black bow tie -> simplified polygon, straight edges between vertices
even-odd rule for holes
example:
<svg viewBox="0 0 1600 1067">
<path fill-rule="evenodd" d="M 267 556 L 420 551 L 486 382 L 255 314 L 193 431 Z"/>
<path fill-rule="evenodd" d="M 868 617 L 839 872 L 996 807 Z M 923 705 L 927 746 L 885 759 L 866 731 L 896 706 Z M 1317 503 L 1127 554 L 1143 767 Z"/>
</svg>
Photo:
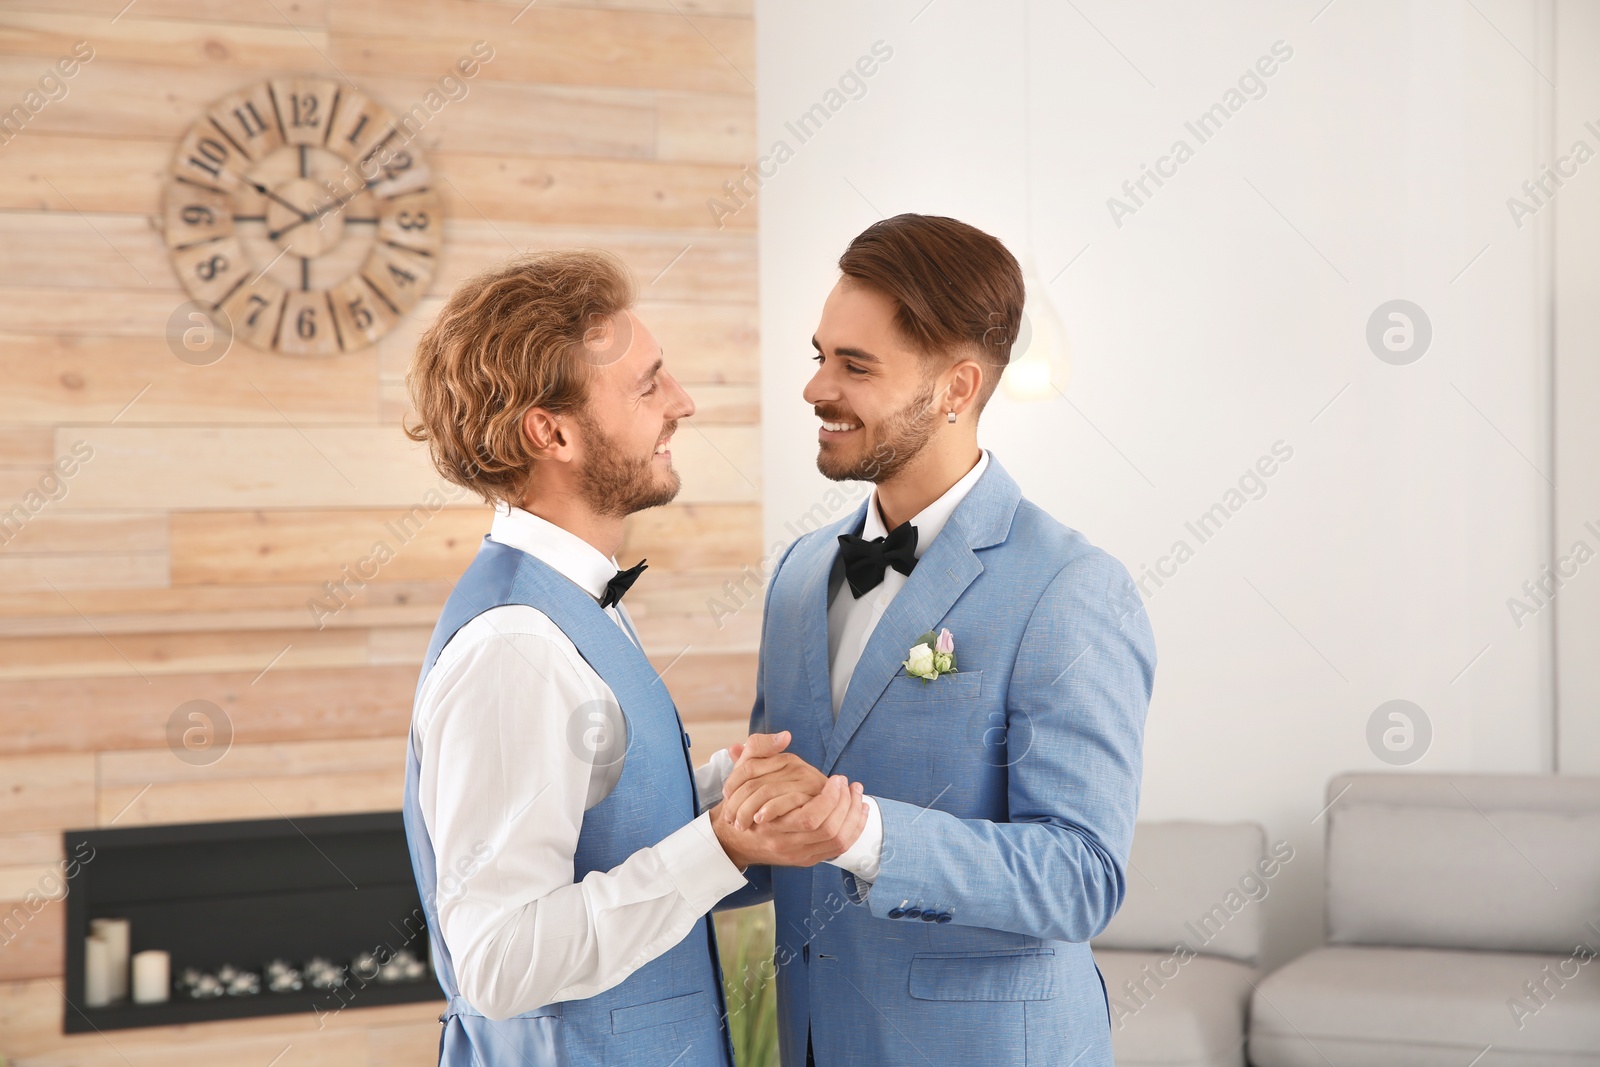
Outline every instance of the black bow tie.
<svg viewBox="0 0 1600 1067">
<path fill-rule="evenodd" d="M 602 609 L 618 604 L 640 575 L 646 568 L 646 562 L 642 559 L 637 565 L 625 570 L 619 570 L 607 583 L 605 591 L 599 602 Z"/>
<path fill-rule="evenodd" d="M 889 566 L 904 575 L 910 576 L 917 562 L 915 551 L 918 539 L 917 528 L 906 521 L 883 537 L 868 540 L 852 534 L 844 534 L 839 536 L 846 577 L 853 596 L 858 599 L 881 583 Z"/>
</svg>

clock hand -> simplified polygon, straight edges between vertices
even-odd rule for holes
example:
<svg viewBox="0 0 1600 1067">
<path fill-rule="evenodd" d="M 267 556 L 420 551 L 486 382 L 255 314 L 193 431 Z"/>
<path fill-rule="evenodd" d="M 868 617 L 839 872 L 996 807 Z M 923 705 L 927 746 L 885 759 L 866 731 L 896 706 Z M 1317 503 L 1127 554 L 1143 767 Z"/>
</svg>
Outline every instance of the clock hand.
<svg viewBox="0 0 1600 1067">
<path fill-rule="evenodd" d="M 303 210 L 277 194 L 273 190 L 258 182 L 252 181 L 247 179 L 247 183 L 260 194 L 274 201 L 288 209 L 303 221 L 309 221 L 312 216 L 306 215 Z"/>
<path fill-rule="evenodd" d="M 343 206 L 371 187 L 372 183 L 367 182 L 348 195 L 334 200 L 324 205 L 310 215 L 302 215 L 299 221 L 293 222 L 276 231 L 269 231 L 266 237 L 270 240 L 275 240 L 297 227 L 305 223 L 315 221 L 331 211 Z"/>
</svg>

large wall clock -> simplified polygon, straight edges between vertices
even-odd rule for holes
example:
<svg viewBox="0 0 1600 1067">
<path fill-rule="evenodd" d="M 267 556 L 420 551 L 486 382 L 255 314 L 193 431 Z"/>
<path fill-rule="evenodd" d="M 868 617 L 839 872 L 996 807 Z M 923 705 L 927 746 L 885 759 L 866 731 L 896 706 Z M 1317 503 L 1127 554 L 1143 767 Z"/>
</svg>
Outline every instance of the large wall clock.
<svg viewBox="0 0 1600 1067">
<path fill-rule="evenodd" d="M 173 160 L 164 203 L 164 234 L 175 270 L 195 302 L 224 313 L 234 337 L 260 349 L 310 357 L 362 349 L 390 330 L 424 293 L 433 277 L 443 234 L 438 199 L 409 128 L 349 84 L 319 79 L 291 78 L 264 81 L 219 100 L 188 130 Z"/>
</svg>

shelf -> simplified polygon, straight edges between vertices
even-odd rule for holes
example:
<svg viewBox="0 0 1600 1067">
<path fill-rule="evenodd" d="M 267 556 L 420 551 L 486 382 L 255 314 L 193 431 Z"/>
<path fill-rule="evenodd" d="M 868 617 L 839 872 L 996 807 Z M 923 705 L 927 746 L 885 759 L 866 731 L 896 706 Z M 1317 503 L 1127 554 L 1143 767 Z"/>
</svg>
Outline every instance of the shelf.
<svg viewBox="0 0 1600 1067">
<path fill-rule="evenodd" d="M 166 1003 L 144 1005 L 125 1003 L 99 1008 L 69 1008 L 64 1032 L 75 1033 L 206 1022 L 231 1019 L 312 1012 L 320 1016 L 343 1010 L 436 1000 L 443 1011 L 443 994 L 431 974 L 419 982 L 391 985 L 371 984 L 365 987 L 338 991 L 303 991 L 281 994 L 263 993 L 247 997 L 223 997 L 205 1001 L 173 1000 Z"/>
<path fill-rule="evenodd" d="M 84 1006 L 84 941 L 93 918 L 117 917 L 129 920 L 132 953 L 156 948 L 169 952 L 174 979 L 187 967 L 213 972 L 224 963 L 261 974 L 268 959 L 283 958 L 298 966 L 316 955 L 347 965 L 359 952 L 406 949 L 426 963 L 429 955 L 428 933 L 413 877 L 400 812 L 72 831 L 63 834 L 65 853 L 82 861 L 70 882 L 65 913 L 67 1002 L 63 1010 L 63 1032 L 72 1033 L 307 1012 L 322 1014 L 371 1006 L 444 1000 L 431 969 L 421 981 L 388 985 L 351 978 L 347 989 L 191 1000 L 175 991 L 170 1002 L 148 1005 L 125 1003 L 93 1009 Z"/>
</svg>

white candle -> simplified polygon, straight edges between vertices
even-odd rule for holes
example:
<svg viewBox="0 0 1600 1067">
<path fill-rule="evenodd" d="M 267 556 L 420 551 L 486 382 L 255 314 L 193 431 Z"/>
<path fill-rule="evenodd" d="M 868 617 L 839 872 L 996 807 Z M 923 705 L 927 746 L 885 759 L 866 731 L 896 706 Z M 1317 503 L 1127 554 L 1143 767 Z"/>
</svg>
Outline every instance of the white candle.
<svg viewBox="0 0 1600 1067">
<path fill-rule="evenodd" d="M 85 1004 L 90 1007 L 106 1007 L 110 1002 L 110 975 L 109 958 L 110 948 L 105 941 L 94 935 L 85 939 Z"/>
<path fill-rule="evenodd" d="M 127 919 L 103 918 L 90 921 L 91 936 L 106 942 L 108 953 L 106 966 L 109 974 L 109 995 L 112 1000 L 122 1000 L 128 997 L 130 939 L 130 923 Z"/>
<path fill-rule="evenodd" d="M 132 998 L 135 1003 L 146 1004 L 167 1002 L 170 994 L 170 958 L 167 952 L 160 950 L 146 950 L 132 956 Z"/>
</svg>

